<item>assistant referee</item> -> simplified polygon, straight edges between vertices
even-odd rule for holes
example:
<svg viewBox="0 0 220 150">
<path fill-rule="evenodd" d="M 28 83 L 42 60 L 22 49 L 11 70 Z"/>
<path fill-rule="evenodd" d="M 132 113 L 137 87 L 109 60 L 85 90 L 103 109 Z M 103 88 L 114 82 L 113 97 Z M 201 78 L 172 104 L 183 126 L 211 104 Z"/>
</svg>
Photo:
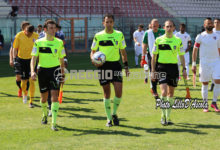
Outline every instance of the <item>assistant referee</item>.
<svg viewBox="0 0 220 150">
<path fill-rule="evenodd" d="M 37 57 L 39 57 L 39 62 L 38 79 L 41 96 L 41 105 L 43 113 L 42 124 L 47 124 L 47 116 L 48 114 L 47 109 L 47 105 L 48 91 L 51 91 L 52 108 L 51 107 L 52 113 L 52 125 L 51 129 L 55 131 L 57 131 L 56 121 L 57 115 L 59 108 L 58 97 L 59 83 L 64 81 L 59 81 L 59 78 L 56 78 L 55 73 L 60 70 L 61 71 L 61 75 L 64 76 L 64 57 L 66 56 L 64 48 L 63 41 L 59 39 L 55 38 L 56 27 L 56 23 L 52 20 L 48 20 L 45 22 L 45 26 L 46 36 L 43 38 L 39 39 L 35 42 L 34 47 L 32 51 L 31 70 L 31 76 L 33 80 L 36 80 L 36 74 L 35 70 L 34 70 Z"/>
<path fill-rule="evenodd" d="M 177 87 L 179 75 L 178 66 L 178 60 L 177 55 L 179 55 L 183 69 L 183 74 L 184 78 L 186 78 L 186 74 L 185 61 L 184 57 L 185 51 L 184 51 L 181 39 L 173 35 L 173 30 L 174 26 L 173 21 L 169 20 L 165 21 L 165 35 L 162 36 L 157 38 L 154 44 L 153 50 L 152 65 L 152 80 L 155 80 L 155 74 L 157 74 L 159 81 L 161 92 L 161 98 L 162 102 L 167 100 L 170 104 L 172 106 L 174 102 L 174 91 L 175 87 Z M 161 124 L 164 125 L 168 125 L 173 124 L 171 121 L 170 116 L 171 108 L 167 109 L 162 109 L 162 113 Z M 159 56 L 158 59 L 158 72 L 156 73 L 155 70 L 157 54 Z"/>
</svg>

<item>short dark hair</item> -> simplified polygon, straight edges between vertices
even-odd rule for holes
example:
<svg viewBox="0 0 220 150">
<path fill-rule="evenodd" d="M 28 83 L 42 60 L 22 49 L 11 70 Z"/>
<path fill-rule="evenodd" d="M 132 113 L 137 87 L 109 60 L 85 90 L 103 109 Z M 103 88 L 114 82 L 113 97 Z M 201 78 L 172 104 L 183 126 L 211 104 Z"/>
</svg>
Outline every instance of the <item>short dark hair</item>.
<svg viewBox="0 0 220 150">
<path fill-rule="evenodd" d="M 27 27 L 27 31 L 31 33 L 35 32 L 34 31 L 34 26 L 32 25 L 28 25 Z"/>
<path fill-rule="evenodd" d="M 61 29 L 61 26 L 58 24 L 56 24 L 56 28 Z"/>
<path fill-rule="evenodd" d="M 172 26 L 175 26 L 174 22 L 171 20 L 169 19 L 165 21 L 164 25 L 164 27 L 166 22 L 170 22 L 174 25 Z"/>
<path fill-rule="evenodd" d="M 103 22 L 107 16 L 107 18 L 112 18 L 114 22 L 114 15 L 110 14 L 106 14 L 103 18 Z"/>
<path fill-rule="evenodd" d="M 182 24 L 181 22 L 180 27 L 184 27 L 185 29 L 186 26 L 183 22 Z"/>
<path fill-rule="evenodd" d="M 213 20 L 217 20 L 220 21 L 220 18 L 216 18 Z"/>
<path fill-rule="evenodd" d="M 144 28 L 144 25 L 143 24 L 139 24 L 138 27 L 143 28 Z"/>
<path fill-rule="evenodd" d="M 42 28 L 43 27 L 40 23 L 37 27 L 41 27 Z"/>
<path fill-rule="evenodd" d="M 56 25 L 56 22 L 52 20 L 46 20 L 44 24 L 44 28 L 47 28 L 48 26 L 48 24 L 52 24 Z"/>
<path fill-rule="evenodd" d="M 212 18 L 208 17 L 203 21 L 207 20 L 211 20 L 212 22 Z"/>
<path fill-rule="evenodd" d="M 26 26 L 30 25 L 31 24 L 27 21 L 23 21 L 21 24 L 21 29 L 24 30 Z"/>
</svg>

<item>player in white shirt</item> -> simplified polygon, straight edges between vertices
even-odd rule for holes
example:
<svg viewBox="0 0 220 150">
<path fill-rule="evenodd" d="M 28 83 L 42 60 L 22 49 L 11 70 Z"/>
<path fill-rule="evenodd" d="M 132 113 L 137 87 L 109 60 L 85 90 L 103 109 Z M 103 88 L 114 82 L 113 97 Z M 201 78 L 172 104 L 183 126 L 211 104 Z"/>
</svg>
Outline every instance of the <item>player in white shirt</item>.
<svg viewBox="0 0 220 150">
<path fill-rule="evenodd" d="M 216 33 L 213 32 L 213 22 L 210 18 L 206 18 L 204 21 L 204 25 L 205 31 L 198 35 L 197 34 L 193 51 L 192 60 L 192 69 L 193 73 L 196 73 L 196 63 L 198 48 L 200 51 L 200 67 L 199 65 L 200 82 L 202 82 L 202 87 L 201 91 L 204 102 L 208 102 L 208 84 L 211 79 L 213 79 L 215 83 L 215 87 L 213 93 L 213 100 L 211 106 L 216 112 L 220 112 L 216 104 L 218 96 L 220 95 L 220 56 L 219 58 L 220 52 L 220 36 Z M 202 111 L 207 112 L 208 112 L 208 108 L 206 108 Z"/>
<path fill-rule="evenodd" d="M 144 31 L 143 29 L 144 27 L 141 23 L 138 27 L 138 29 L 133 33 L 133 37 L 135 45 L 134 50 L 135 48 L 135 62 L 137 68 L 138 65 L 138 58 L 142 53 L 142 40 L 144 35 Z"/>
<path fill-rule="evenodd" d="M 217 19 L 214 19 L 214 25 L 213 32 L 217 33 L 220 37 L 220 19 L 219 18 L 215 18 Z M 213 91 L 214 86 L 214 82 L 213 80 L 210 88 L 210 91 Z"/>
<path fill-rule="evenodd" d="M 187 75 L 187 79 L 191 79 L 189 77 L 189 67 L 190 57 L 189 52 L 191 48 L 191 39 L 190 35 L 186 32 L 185 31 L 185 27 L 186 27 L 184 23 L 183 23 L 181 24 L 180 25 L 180 31 L 175 34 L 175 36 L 179 37 L 182 41 L 183 47 L 183 48 L 185 51 L 185 56 L 184 54 L 185 59 L 185 63 Z"/>
<path fill-rule="evenodd" d="M 177 32 L 175 24 L 174 23 L 173 34 L 174 36 Z"/>
</svg>

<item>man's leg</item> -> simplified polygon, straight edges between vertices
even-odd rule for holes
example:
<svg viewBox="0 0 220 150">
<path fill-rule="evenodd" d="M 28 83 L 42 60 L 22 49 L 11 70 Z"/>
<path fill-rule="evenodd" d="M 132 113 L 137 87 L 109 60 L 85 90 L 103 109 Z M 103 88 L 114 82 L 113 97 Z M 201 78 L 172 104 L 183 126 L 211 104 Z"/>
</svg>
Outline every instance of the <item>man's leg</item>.
<svg viewBox="0 0 220 150">
<path fill-rule="evenodd" d="M 207 102 L 208 104 L 208 82 L 202 82 L 201 94 L 202 94 L 203 101 Z M 208 112 L 208 108 L 203 110 L 204 112 Z"/>
<path fill-rule="evenodd" d="M 21 86 L 23 94 L 23 103 L 27 103 L 27 93 L 29 92 L 26 91 L 27 85 L 27 79 L 22 79 L 21 82 Z"/>
<path fill-rule="evenodd" d="M 16 75 L 16 84 L 18 87 L 19 88 L 18 93 L 18 97 L 22 97 L 22 93 L 21 84 L 21 76 L 17 74 Z"/>
<path fill-rule="evenodd" d="M 51 107 L 52 113 L 52 128 L 53 130 L 57 130 L 56 127 L 56 121 L 59 108 L 58 97 L 58 90 L 51 90 L 51 99 L 52 103 Z M 48 94 L 47 97 L 48 99 Z"/>
<path fill-rule="evenodd" d="M 51 117 L 52 116 L 51 107 L 51 103 L 52 105 L 51 100 L 51 92 L 49 90 L 48 95 L 48 101 L 47 99 L 48 103 L 49 111 L 48 116 Z"/>
<path fill-rule="evenodd" d="M 111 114 L 111 107 L 110 96 L 111 90 L 110 83 L 109 83 L 105 85 L 102 85 L 103 90 L 104 94 L 104 100 L 103 98 L 105 110 L 107 116 L 108 122 L 106 125 L 107 127 L 108 125 L 111 126 L 112 117 Z"/>
<path fill-rule="evenodd" d="M 213 79 L 209 90 L 209 91 L 213 91 L 215 85 Z"/>
<path fill-rule="evenodd" d="M 155 80 L 151 80 L 151 86 L 152 84 L 151 91 L 152 95 L 153 93 L 154 98 L 157 98 L 155 99 L 159 98 L 158 95 L 157 90 L 157 86 L 158 80 L 157 79 Z M 152 60 L 151 55 L 149 60 L 148 60 L 150 67 L 150 72 L 151 70 L 151 58 Z M 156 68 L 154 69 L 159 70 L 157 69 L 158 65 L 157 67 L 157 61 L 156 63 Z"/>
<path fill-rule="evenodd" d="M 166 116 L 167 122 L 168 124 L 172 124 L 170 117 L 170 113 L 171 113 L 172 106 L 174 103 L 174 97 L 173 99 L 175 87 L 171 86 L 168 86 L 168 89 L 167 100 L 170 104 L 170 108 L 168 109 L 166 109 Z"/>
<path fill-rule="evenodd" d="M 138 56 L 139 58 L 138 52 L 136 46 L 135 49 L 135 65 L 138 66 Z"/>
<path fill-rule="evenodd" d="M 187 80 L 190 80 L 189 75 L 189 64 L 190 60 L 188 59 L 190 59 L 189 52 L 187 52 L 184 56 L 185 60 L 185 64 L 187 76 Z"/>
<path fill-rule="evenodd" d="M 217 106 L 217 99 L 220 94 L 220 79 L 216 79 L 214 80 L 215 84 L 215 87 L 213 91 L 213 100 L 211 105 L 212 109 L 213 107 L 216 112 L 220 112 L 220 111 Z"/>
<path fill-rule="evenodd" d="M 33 102 L 35 91 L 35 83 L 31 78 L 29 79 L 30 89 L 29 87 L 30 91 L 29 93 L 30 99 L 29 103 L 30 103 L 29 107 L 32 108 L 33 108 Z"/>
<path fill-rule="evenodd" d="M 43 93 L 41 93 L 41 99 L 40 103 L 41 101 L 41 106 L 43 114 L 42 119 L 42 124 L 47 124 L 47 103 L 46 103 L 48 95 L 48 91 L 47 91 Z"/>
<path fill-rule="evenodd" d="M 167 93 L 167 89 L 168 91 L 167 86 L 167 85 L 165 82 L 164 84 L 160 84 L 161 96 L 161 101 L 165 102 L 166 101 Z M 161 119 L 161 123 L 162 125 L 166 125 L 167 121 L 166 123 L 166 109 L 160 109 L 162 110 Z"/>
<path fill-rule="evenodd" d="M 112 117 L 113 119 L 114 125 L 119 125 L 119 120 L 117 115 L 117 111 L 121 101 L 122 93 L 122 83 L 120 82 L 113 82 L 114 89 L 115 91 L 115 95 L 113 103 L 113 113 Z"/>
</svg>

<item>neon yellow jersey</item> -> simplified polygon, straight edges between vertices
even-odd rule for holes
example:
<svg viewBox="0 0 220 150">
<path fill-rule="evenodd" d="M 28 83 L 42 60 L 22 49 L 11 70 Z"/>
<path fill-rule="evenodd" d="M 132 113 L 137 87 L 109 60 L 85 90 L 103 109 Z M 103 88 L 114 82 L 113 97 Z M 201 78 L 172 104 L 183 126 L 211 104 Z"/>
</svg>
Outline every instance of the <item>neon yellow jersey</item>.
<svg viewBox="0 0 220 150">
<path fill-rule="evenodd" d="M 51 68 L 57 66 L 61 65 L 60 64 L 59 58 L 62 58 L 66 56 L 64 47 L 63 42 L 63 41 L 54 37 L 54 40 L 52 41 L 48 41 L 45 36 L 44 38 L 38 39 L 35 43 L 32 52 L 32 56 L 39 56 L 39 66 L 45 68 Z"/>
<path fill-rule="evenodd" d="M 177 64 L 178 62 L 177 54 L 178 55 L 184 55 L 185 53 L 185 51 L 184 51 L 181 39 L 173 35 L 172 38 L 168 38 L 164 35 L 162 36 L 157 38 L 155 41 L 153 49 L 153 54 L 159 54 L 158 62 L 160 63 L 169 64 Z"/>
<path fill-rule="evenodd" d="M 112 34 L 110 34 L 106 33 L 105 30 L 102 31 L 96 34 L 93 40 L 92 47 L 91 45 L 91 50 L 97 51 L 99 48 L 99 51 L 103 52 L 106 56 L 106 61 L 119 61 L 120 59 L 119 49 L 124 49 L 126 48 L 126 44 L 123 33 L 119 31 L 115 30 L 114 29 Z"/>
</svg>

